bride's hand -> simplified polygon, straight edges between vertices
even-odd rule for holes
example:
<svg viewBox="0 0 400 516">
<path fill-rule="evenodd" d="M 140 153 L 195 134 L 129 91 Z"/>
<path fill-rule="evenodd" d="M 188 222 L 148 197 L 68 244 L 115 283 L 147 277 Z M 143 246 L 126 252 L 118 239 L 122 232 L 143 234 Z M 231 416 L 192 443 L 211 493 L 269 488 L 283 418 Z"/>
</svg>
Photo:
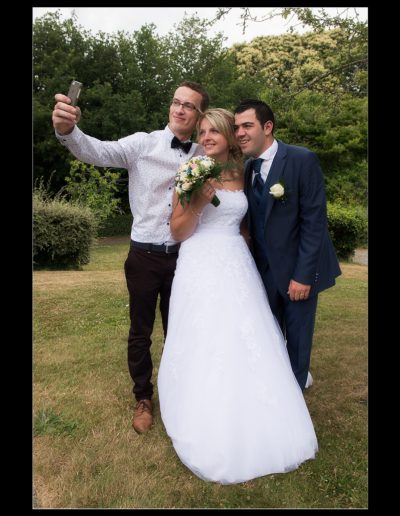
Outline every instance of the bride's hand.
<svg viewBox="0 0 400 516">
<path fill-rule="evenodd" d="M 190 204 L 193 210 L 197 213 L 201 214 L 205 206 L 211 202 L 215 194 L 215 189 L 212 184 L 210 179 L 203 184 L 202 188 L 194 192 L 191 198 Z"/>
<path fill-rule="evenodd" d="M 201 190 L 200 191 L 201 196 L 207 199 L 207 203 L 211 202 L 216 192 L 214 187 L 212 184 L 212 180 L 208 179 L 204 184 Z"/>
</svg>

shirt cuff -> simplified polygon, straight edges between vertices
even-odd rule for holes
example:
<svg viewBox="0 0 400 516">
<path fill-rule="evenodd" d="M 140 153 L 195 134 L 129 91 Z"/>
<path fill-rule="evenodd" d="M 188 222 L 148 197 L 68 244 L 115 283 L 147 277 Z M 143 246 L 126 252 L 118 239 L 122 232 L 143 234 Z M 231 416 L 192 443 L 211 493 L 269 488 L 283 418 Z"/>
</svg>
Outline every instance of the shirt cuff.
<svg viewBox="0 0 400 516">
<path fill-rule="evenodd" d="M 74 142 L 78 140 L 80 129 L 76 126 L 75 125 L 73 129 L 70 134 L 63 135 L 59 134 L 55 129 L 55 134 L 58 140 L 64 145 L 69 142 Z"/>
</svg>

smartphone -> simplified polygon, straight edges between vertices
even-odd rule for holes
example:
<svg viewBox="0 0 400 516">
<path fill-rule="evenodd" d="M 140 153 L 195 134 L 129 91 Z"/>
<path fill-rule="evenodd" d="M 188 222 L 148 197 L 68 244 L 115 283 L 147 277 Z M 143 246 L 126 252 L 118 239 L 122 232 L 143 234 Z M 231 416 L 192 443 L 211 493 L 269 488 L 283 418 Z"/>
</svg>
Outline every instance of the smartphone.
<svg viewBox="0 0 400 516">
<path fill-rule="evenodd" d="M 69 90 L 67 95 L 71 100 L 71 104 L 72 106 L 76 106 L 83 84 L 80 82 L 73 80 L 70 85 Z"/>
</svg>

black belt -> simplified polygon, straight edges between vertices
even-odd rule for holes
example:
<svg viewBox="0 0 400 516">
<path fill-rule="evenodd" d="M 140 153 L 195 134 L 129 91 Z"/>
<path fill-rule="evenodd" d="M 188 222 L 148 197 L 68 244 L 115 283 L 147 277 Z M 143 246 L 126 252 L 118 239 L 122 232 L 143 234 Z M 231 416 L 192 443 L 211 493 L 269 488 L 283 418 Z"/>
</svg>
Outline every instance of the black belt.
<svg viewBox="0 0 400 516">
<path fill-rule="evenodd" d="M 135 247 L 141 249 L 151 252 L 151 251 L 158 252 L 162 252 L 167 254 L 178 253 L 180 245 L 179 243 L 175 244 L 158 244 L 146 243 L 138 242 L 131 240 L 130 247 Z"/>
</svg>

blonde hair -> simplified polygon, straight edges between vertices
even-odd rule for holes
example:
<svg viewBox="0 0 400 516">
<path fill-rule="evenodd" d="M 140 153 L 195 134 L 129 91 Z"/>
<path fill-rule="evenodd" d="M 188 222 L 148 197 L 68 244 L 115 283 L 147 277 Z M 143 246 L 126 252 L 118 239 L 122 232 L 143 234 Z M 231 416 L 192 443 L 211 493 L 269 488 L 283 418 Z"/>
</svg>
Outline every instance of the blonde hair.
<svg viewBox="0 0 400 516">
<path fill-rule="evenodd" d="M 241 174 L 243 170 L 243 154 L 236 140 L 234 132 L 234 123 L 235 121 L 233 113 L 223 108 L 213 108 L 207 110 L 199 115 L 199 118 L 197 124 L 197 138 L 199 142 L 200 128 L 202 120 L 205 119 L 226 138 L 229 148 L 228 161 L 234 163 L 234 171 Z"/>
</svg>

